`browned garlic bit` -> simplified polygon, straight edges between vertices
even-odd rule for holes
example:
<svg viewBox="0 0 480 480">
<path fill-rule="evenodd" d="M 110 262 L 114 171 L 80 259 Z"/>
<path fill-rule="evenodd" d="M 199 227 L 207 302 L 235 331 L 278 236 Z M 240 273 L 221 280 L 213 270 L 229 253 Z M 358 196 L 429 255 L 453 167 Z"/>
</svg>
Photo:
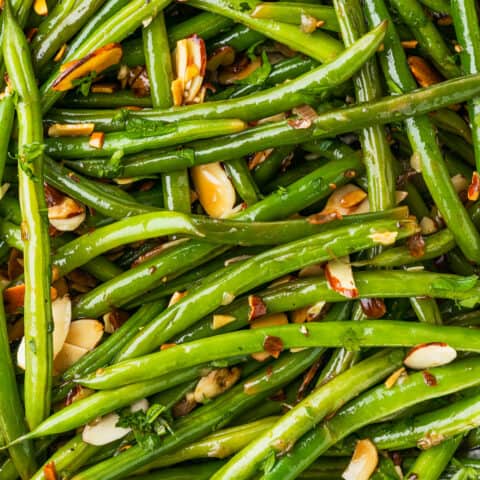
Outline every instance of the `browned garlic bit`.
<svg viewBox="0 0 480 480">
<path fill-rule="evenodd" d="M 213 370 L 199 380 L 194 392 L 194 400 L 198 403 L 203 403 L 208 400 L 215 398 L 229 389 L 240 379 L 241 371 L 238 367 L 231 368 L 222 368 Z"/>
</svg>

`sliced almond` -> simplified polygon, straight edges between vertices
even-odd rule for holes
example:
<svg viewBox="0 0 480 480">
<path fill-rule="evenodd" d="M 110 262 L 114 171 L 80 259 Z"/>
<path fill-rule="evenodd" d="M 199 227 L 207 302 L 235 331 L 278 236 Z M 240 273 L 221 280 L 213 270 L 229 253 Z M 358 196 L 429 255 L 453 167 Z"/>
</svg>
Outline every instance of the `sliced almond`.
<svg viewBox="0 0 480 480">
<path fill-rule="evenodd" d="M 329 285 L 335 291 L 348 298 L 354 298 L 358 297 L 358 290 L 356 287 L 352 269 L 348 256 L 327 262 L 325 269 L 325 275 Z"/>
<path fill-rule="evenodd" d="M 54 367 L 57 372 L 62 373 L 68 369 L 82 357 L 89 352 L 87 349 L 74 345 L 65 342 L 62 348 L 58 354 L 54 361 Z"/>
<path fill-rule="evenodd" d="M 248 300 L 249 308 L 248 321 L 250 322 L 261 316 L 265 315 L 267 312 L 267 306 L 259 296 L 255 295 L 249 295 Z"/>
<path fill-rule="evenodd" d="M 237 318 L 231 315 L 225 315 L 217 314 L 213 316 L 212 329 L 215 330 L 221 328 L 226 325 L 235 321 L 236 319 Z"/>
<path fill-rule="evenodd" d="M 434 342 L 432 343 L 428 343 L 417 345 L 408 352 L 403 363 L 408 367 L 417 370 L 421 370 L 449 364 L 457 357 L 457 351 L 446 343 Z"/>
<path fill-rule="evenodd" d="M 123 53 L 121 45 L 117 43 L 110 43 L 98 49 L 82 58 L 65 63 L 60 68 L 61 73 L 53 83 L 52 89 L 56 91 L 66 91 L 74 88 L 74 80 L 85 77 L 93 72 L 99 73 L 113 65 L 119 64 Z"/>
<path fill-rule="evenodd" d="M 168 306 L 169 307 L 177 303 L 184 297 L 188 294 L 188 291 L 184 291 L 182 292 L 176 291 L 171 297 L 169 301 Z"/>
<path fill-rule="evenodd" d="M 252 74 L 256 70 L 260 67 L 262 63 L 260 58 L 256 58 L 256 59 L 249 63 L 242 69 L 237 70 L 235 69 L 228 71 L 221 72 L 218 76 L 218 80 L 220 84 L 225 85 L 229 85 L 233 84 L 238 81 L 246 78 Z"/>
<path fill-rule="evenodd" d="M 58 480 L 58 476 L 56 468 L 55 463 L 54 461 L 51 461 L 44 465 L 42 469 L 45 480 Z"/>
<path fill-rule="evenodd" d="M 66 338 L 66 342 L 72 345 L 83 348 L 87 350 L 92 350 L 99 343 L 103 336 L 104 328 L 103 324 L 97 320 L 91 319 L 80 319 L 72 322 Z"/>
<path fill-rule="evenodd" d="M 284 325 L 288 324 L 288 316 L 284 313 L 274 313 L 272 314 L 264 315 L 256 319 L 250 323 L 250 328 L 254 329 L 259 328 L 263 328 L 267 327 Z"/>
<path fill-rule="evenodd" d="M 236 198 L 236 192 L 229 178 L 220 163 L 218 162 L 196 166 L 191 169 L 192 178 L 200 203 L 208 215 L 214 218 L 224 218 L 231 214 L 235 204 Z"/>
<path fill-rule="evenodd" d="M 52 318 L 54 327 L 53 332 L 53 358 L 57 357 L 62 349 L 67 337 L 71 321 L 71 299 L 67 296 L 66 296 L 55 299 L 52 303 Z M 17 365 L 24 370 L 26 367 L 25 351 L 26 347 L 25 337 L 23 337 L 19 345 L 17 353 Z"/>
<path fill-rule="evenodd" d="M 77 229 L 84 221 L 86 217 L 86 213 L 84 212 L 78 215 L 64 219 L 54 219 L 50 220 L 50 224 L 58 231 L 73 231 Z"/>
<path fill-rule="evenodd" d="M 408 56 L 408 64 L 413 75 L 420 86 L 424 88 L 440 82 L 443 80 L 441 75 L 425 60 L 421 57 L 415 56 Z"/>
<path fill-rule="evenodd" d="M 45 191 L 47 196 L 48 208 L 48 216 L 50 224 L 58 230 L 61 231 L 72 231 L 78 228 L 85 219 L 86 215 L 85 208 L 80 204 L 74 200 L 60 193 L 56 193 L 55 195 L 50 195 L 49 193 L 56 191 L 49 186 Z"/>
<path fill-rule="evenodd" d="M 122 438 L 128 434 L 131 430 L 130 428 L 117 427 L 116 424 L 120 418 L 118 414 L 114 413 L 111 413 L 106 415 L 97 421 L 92 422 L 86 425 L 82 433 L 82 440 L 86 443 L 97 446 L 106 445 Z"/>
<path fill-rule="evenodd" d="M 97 83 L 93 85 L 92 85 L 90 89 L 91 93 L 111 94 L 115 92 L 117 88 L 117 84 L 113 83 Z"/>
<path fill-rule="evenodd" d="M 222 368 L 213 370 L 199 380 L 194 392 L 194 398 L 197 403 L 203 403 L 207 400 L 214 398 L 231 388 L 239 379 L 242 371 L 236 367 L 232 368 Z"/>
<path fill-rule="evenodd" d="M 355 450 L 347 469 L 343 472 L 342 477 L 345 480 L 368 480 L 376 469 L 378 462 L 378 453 L 374 444 L 368 439 L 358 440 Z"/>
<path fill-rule="evenodd" d="M 51 137 L 67 137 L 88 136 L 94 131 L 95 125 L 94 123 L 64 124 L 55 123 L 48 128 L 48 135 Z"/>
<path fill-rule="evenodd" d="M 65 406 L 71 405 L 71 404 L 75 402 L 83 399 L 86 398 L 96 392 L 95 391 L 81 386 L 77 384 L 69 391 L 65 400 Z"/>
</svg>

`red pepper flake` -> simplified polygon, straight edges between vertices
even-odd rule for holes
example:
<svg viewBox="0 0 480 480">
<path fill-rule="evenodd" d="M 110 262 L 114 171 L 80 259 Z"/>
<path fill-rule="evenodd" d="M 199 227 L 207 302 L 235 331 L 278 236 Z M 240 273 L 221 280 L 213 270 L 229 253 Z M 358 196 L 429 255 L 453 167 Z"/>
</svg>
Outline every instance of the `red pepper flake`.
<svg viewBox="0 0 480 480">
<path fill-rule="evenodd" d="M 249 312 L 248 321 L 250 322 L 255 319 L 267 313 L 267 309 L 266 305 L 260 297 L 255 295 L 250 295 L 248 298 L 248 303 L 250 308 Z"/>
<path fill-rule="evenodd" d="M 283 350 L 283 342 L 281 338 L 274 336 L 267 335 L 263 343 L 263 347 L 265 351 L 271 355 L 276 359 L 280 356 L 280 354 Z"/>
<path fill-rule="evenodd" d="M 374 298 L 364 298 L 360 300 L 361 308 L 364 313 L 368 318 L 377 319 L 381 318 L 385 315 L 387 310 L 385 303 L 382 299 Z"/>
<path fill-rule="evenodd" d="M 432 387 L 437 386 L 437 380 L 435 376 L 429 372 L 427 371 L 423 371 L 422 374 L 426 385 Z"/>
<path fill-rule="evenodd" d="M 424 256 L 425 252 L 425 242 L 421 233 L 417 233 L 407 239 L 406 244 L 412 257 L 417 258 Z"/>
<path fill-rule="evenodd" d="M 468 200 L 473 201 L 474 201 L 478 200 L 480 192 L 480 176 L 478 172 L 474 170 L 472 177 L 471 183 L 468 189 Z"/>
<path fill-rule="evenodd" d="M 43 469 L 44 476 L 46 480 L 56 480 L 59 478 L 58 477 L 54 461 L 51 461 L 44 466 Z"/>
</svg>

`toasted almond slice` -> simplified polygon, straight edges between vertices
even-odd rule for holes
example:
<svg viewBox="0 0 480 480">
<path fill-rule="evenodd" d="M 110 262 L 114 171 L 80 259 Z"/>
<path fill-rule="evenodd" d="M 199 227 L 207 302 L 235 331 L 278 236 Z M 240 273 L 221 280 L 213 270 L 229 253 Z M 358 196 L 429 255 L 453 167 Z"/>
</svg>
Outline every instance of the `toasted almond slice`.
<svg viewBox="0 0 480 480">
<path fill-rule="evenodd" d="M 106 415 L 97 421 L 92 422 L 86 425 L 82 433 L 82 440 L 86 443 L 97 446 L 106 445 L 122 438 L 128 434 L 131 430 L 130 428 L 117 427 L 116 425 L 120 417 L 115 413 L 111 413 Z"/>
<path fill-rule="evenodd" d="M 214 51 L 208 60 L 206 67 L 208 71 L 213 72 L 217 70 L 219 66 L 225 66 L 230 65 L 234 62 L 235 58 L 235 52 L 233 48 L 227 45 L 221 47 Z"/>
<path fill-rule="evenodd" d="M 248 300 L 249 308 L 248 321 L 250 322 L 266 314 L 267 312 L 267 306 L 259 296 L 255 295 L 249 295 Z"/>
<path fill-rule="evenodd" d="M 307 278 L 312 277 L 319 276 L 323 275 L 324 271 L 323 266 L 320 264 L 314 264 L 303 268 L 299 271 L 298 276 L 300 278 Z"/>
<path fill-rule="evenodd" d="M 62 219 L 50 219 L 50 224 L 56 229 L 60 231 L 73 231 L 77 229 L 84 221 L 86 217 L 86 213 L 85 211 L 79 214 L 68 218 Z"/>
<path fill-rule="evenodd" d="M 213 370 L 199 380 L 194 392 L 194 398 L 197 403 L 203 403 L 207 400 L 214 398 L 231 388 L 239 379 L 242 371 L 236 367 L 232 368 L 222 368 Z"/>
<path fill-rule="evenodd" d="M 350 208 L 358 205 L 367 197 L 367 193 L 362 190 L 358 188 L 358 189 L 345 193 L 340 199 L 340 205 L 344 208 Z"/>
<path fill-rule="evenodd" d="M 67 48 L 67 44 L 65 42 L 58 51 L 53 59 L 55 63 L 56 62 L 60 62 L 63 58 L 65 54 Z"/>
<path fill-rule="evenodd" d="M 384 383 L 385 387 L 385 388 L 389 389 L 393 387 L 400 379 L 401 378 L 406 376 L 407 374 L 406 370 L 403 366 L 394 372 L 388 377 Z"/>
<path fill-rule="evenodd" d="M 303 307 L 290 312 L 290 317 L 292 322 L 295 323 L 303 323 L 307 321 L 307 314 L 309 307 Z"/>
<path fill-rule="evenodd" d="M 266 352 L 258 352 L 251 355 L 251 357 L 255 360 L 259 362 L 263 362 L 267 360 L 271 356 L 270 353 Z"/>
<path fill-rule="evenodd" d="M 70 344 L 87 350 L 87 351 L 92 349 L 99 343 L 102 338 L 104 330 L 103 324 L 97 320 L 91 319 L 83 319 L 79 320 L 76 320 L 72 322 L 65 341 Z"/>
<path fill-rule="evenodd" d="M 35 0 L 33 6 L 33 8 L 36 14 L 40 16 L 47 16 L 48 14 L 48 6 L 46 0 Z"/>
<path fill-rule="evenodd" d="M 65 371 L 88 352 L 88 350 L 84 348 L 74 345 L 65 342 L 62 348 L 55 359 L 54 364 L 55 370 L 62 374 Z"/>
<path fill-rule="evenodd" d="M 470 201 L 474 201 L 478 200 L 480 193 L 480 176 L 478 172 L 474 171 L 472 175 L 471 183 L 470 184 L 468 188 L 468 198 Z"/>
<path fill-rule="evenodd" d="M 61 350 L 66 340 L 70 325 L 71 319 L 71 299 L 67 296 L 66 296 L 55 299 L 52 303 L 52 317 L 54 326 L 53 335 L 53 357 L 55 358 Z M 17 365 L 24 370 L 26 367 L 25 351 L 26 347 L 25 337 L 23 337 L 20 343 L 17 353 Z"/>
<path fill-rule="evenodd" d="M 309 307 L 308 308 L 306 312 L 306 321 L 309 322 L 314 320 L 318 318 L 326 304 L 326 302 L 324 301 L 320 301 Z"/>
<path fill-rule="evenodd" d="M 327 262 L 325 269 L 325 275 L 329 285 L 335 291 L 348 298 L 354 298 L 358 297 L 358 290 L 356 287 L 352 269 L 348 256 Z"/>
<path fill-rule="evenodd" d="M 347 469 L 343 472 L 342 477 L 345 480 L 368 480 L 375 470 L 378 463 L 378 453 L 374 444 L 368 439 L 358 440 L 355 450 Z"/>
<path fill-rule="evenodd" d="M 213 316 L 212 329 L 215 330 L 221 328 L 226 325 L 235 321 L 236 319 L 237 318 L 231 315 L 221 315 L 217 314 Z"/>
<path fill-rule="evenodd" d="M 188 294 L 188 291 L 186 290 L 182 292 L 177 291 L 175 292 L 174 292 L 169 301 L 168 306 L 169 307 L 175 304 Z"/>
<path fill-rule="evenodd" d="M 368 236 L 373 240 L 373 241 L 382 245 L 390 245 L 394 244 L 398 235 L 398 232 L 394 231 L 387 231 L 385 232 L 376 232 Z"/>
<path fill-rule="evenodd" d="M 114 93 L 117 88 L 117 84 L 113 83 L 97 83 L 93 85 L 92 84 L 90 91 L 93 93 L 111 94 Z"/>
<path fill-rule="evenodd" d="M 119 64 L 121 58 L 123 53 L 121 45 L 117 43 L 110 43 L 98 49 L 82 58 L 63 64 L 60 68 L 61 72 L 52 85 L 52 89 L 56 91 L 66 91 L 74 88 L 73 81 L 86 76 L 93 72 L 99 73 L 113 65 Z"/>
<path fill-rule="evenodd" d="M 70 405 L 75 402 L 86 398 L 96 392 L 94 390 L 83 387 L 81 385 L 77 384 L 69 391 L 65 400 L 65 406 Z"/>
<path fill-rule="evenodd" d="M 409 351 L 406 356 L 403 363 L 408 367 L 417 370 L 427 369 L 448 364 L 455 360 L 457 353 L 455 349 L 445 343 L 435 342 L 431 343 L 425 343 L 416 346 Z"/>
<path fill-rule="evenodd" d="M 250 323 L 250 328 L 254 329 L 267 327 L 284 325 L 288 324 L 288 316 L 284 313 L 274 313 L 272 314 L 264 315 L 258 318 Z"/>
<path fill-rule="evenodd" d="M 351 212 L 352 207 L 359 205 L 367 196 L 365 192 L 357 186 L 353 184 L 348 184 L 336 189 L 329 197 L 324 209 L 319 213 L 325 215 L 332 213 L 335 213 L 340 216 L 349 215 Z"/>
<path fill-rule="evenodd" d="M 218 75 L 218 80 L 220 84 L 225 85 L 229 85 L 233 84 L 238 81 L 246 78 L 250 75 L 261 66 L 261 59 L 257 58 L 249 63 L 246 67 L 239 71 L 234 72 L 230 71 L 223 72 Z"/>
<path fill-rule="evenodd" d="M 468 190 L 469 186 L 467 179 L 462 175 L 458 174 L 452 177 L 451 176 L 451 181 L 454 188 L 457 193 Z"/>
<path fill-rule="evenodd" d="M 182 39 L 177 42 L 176 47 L 174 52 L 175 62 L 174 61 L 175 68 L 175 72 L 177 77 L 182 83 L 182 90 L 183 88 L 184 80 L 186 75 L 186 71 L 188 66 L 188 43 L 187 39 Z"/>
<path fill-rule="evenodd" d="M 236 200 L 236 192 L 229 178 L 220 163 L 217 162 L 208 164 L 196 166 L 191 169 L 192 179 L 201 204 L 208 215 L 214 218 L 223 218 L 231 214 Z"/>
<path fill-rule="evenodd" d="M 85 208 L 80 204 L 74 200 L 69 197 L 61 195 L 61 196 L 56 197 L 54 201 L 55 203 L 48 208 L 48 216 L 49 220 L 61 220 L 66 219 L 70 217 L 74 217 L 85 212 Z"/>
<path fill-rule="evenodd" d="M 182 105 L 183 101 L 183 83 L 181 79 L 176 79 L 172 81 L 171 86 L 171 90 L 174 103 L 175 106 L 179 106 Z"/>
<path fill-rule="evenodd" d="M 202 78 L 205 74 L 207 62 L 207 58 L 205 42 L 202 38 L 195 34 L 188 38 L 188 44 L 189 62 L 191 62 L 197 66 L 200 75 Z"/>
<path fill-rule="evenodd" d="M 425 60 L 421 57 L 415 56 L 408 56 L 408 64 L 413 75 L 418 83 L 422 87 L 427 87 L 440 82 L 443 80 L 441 75 Z"/>
<path fill-rule="evenodd" d="M 15 313 L 16 310 L 24 306 L 25 286 L 24 284 L 19 284 L 5 289 L 3 293 L 7 312 L 11 313 Z M 55 288 L 51 287 L 50 289 L 51 301 L 55 300 L 57 297 L 57 292 Z"/>
<path fill-rule="evenodd" d="M 94 123 L 67 124 L 55 123 L 48 128 L 48 135 L 51 137 L 68 137 L 85 136 L 89 136 L 93 131 L 95 127 Z"/>
<path fill-rule="evenodd" d="M 55 463 L 54 461 L 49 462 L 43 466 L 43 475 L 45 479 L 46 480 L 58 480 L 58 475 L 56 470 Z"/>
<path fill-rule="evenodd" d="M 89 144 L 92 148 L 102 149 L 103 147 L 105 137 L 105 133 L 103 132 L 95 132 L 90 135 Z"/>
</svg>

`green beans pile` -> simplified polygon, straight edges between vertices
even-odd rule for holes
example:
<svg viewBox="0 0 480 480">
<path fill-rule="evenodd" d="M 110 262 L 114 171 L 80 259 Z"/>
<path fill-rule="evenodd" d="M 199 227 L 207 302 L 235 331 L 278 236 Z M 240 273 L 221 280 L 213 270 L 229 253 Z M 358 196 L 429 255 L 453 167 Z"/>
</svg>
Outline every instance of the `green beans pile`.
<svg viewBox="0 0 480 480">
<path fill-rule="evenodd" d="M 480 478 L 480 104 L 480 5 L 474 0 L 333 0 L 318 2 L 271 0 L 5 0 L 1 6 L 0 183 L 0 480 L 116 480 L 244 480 L 333 479 L 358 480 L 464 480 Z"/>
</svg>

